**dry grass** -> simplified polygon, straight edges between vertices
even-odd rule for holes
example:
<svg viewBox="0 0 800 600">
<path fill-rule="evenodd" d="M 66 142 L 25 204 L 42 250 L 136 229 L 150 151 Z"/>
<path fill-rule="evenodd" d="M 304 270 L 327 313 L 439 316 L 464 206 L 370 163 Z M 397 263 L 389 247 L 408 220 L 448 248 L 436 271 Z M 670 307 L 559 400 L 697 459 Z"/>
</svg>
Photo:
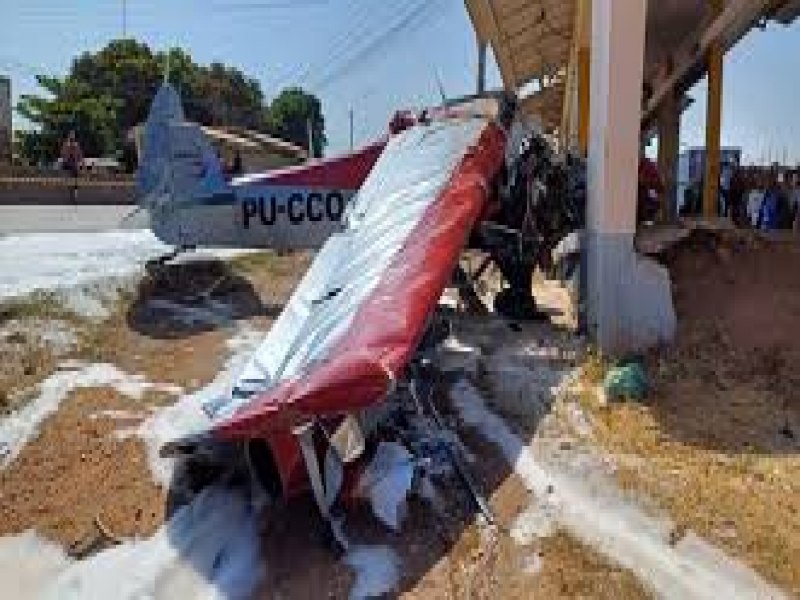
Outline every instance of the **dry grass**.
<svg viewBox="0 0 800 600">
<path fill-rule="evenodd" d="M 679 530 L 691 529 L 757 569 L 761 574 L 800 595 L 800 449 L 797 442 L 783 435 L 784 415 L 782 399 L 773 393 L 744 385 L 716 391 L 707 379 L 695 378 L 667 384 L 659 382 L 647 405 L 615 404 L 593 410 L 595 439 L 609 452 L 620 457 L 619 480 L 624 487 L 644 494 L 669 512 Z"/>
<path fill-rule="evenodd" d="M 737 237 L 731 241 L 700 238 L 670 258 L 680 327 L 675 345 L 652 352 L 645 360 L 653 391 L 642 405 L 585 403 L 592 416 L 595 440 L 619 461 L 618 479 L 624 487 L 646 496 L 673 516 L 678 534 L 690 528 L 753 568 L 791 594 L 800 597 L 800 394 L 800 374 L 796 368 L 800 357 L 800 339 L 796 269 L 797 247 L 744 242 Z M 587 373 L 596 371 L 596 364 L 590 364 Z"/>
<path fill-rule="evenodd" d="M 53 372 L 58 359 L 53 349 L 34 331 L 28 331 L 24 325 L 33 320 L 58 320 L 70 324 L 77 321 L 77 317 L 65 308 L 53 293 L 35 292 L 25 298 L 10 300 L 0 303 L 0 328 L 6 333 L 0 341 L 0 414 L 9 413 L 26 401 L 26 391 Z M 13 325 L 17 325 L 12 332 L 7 329 Z"/>
</svg>

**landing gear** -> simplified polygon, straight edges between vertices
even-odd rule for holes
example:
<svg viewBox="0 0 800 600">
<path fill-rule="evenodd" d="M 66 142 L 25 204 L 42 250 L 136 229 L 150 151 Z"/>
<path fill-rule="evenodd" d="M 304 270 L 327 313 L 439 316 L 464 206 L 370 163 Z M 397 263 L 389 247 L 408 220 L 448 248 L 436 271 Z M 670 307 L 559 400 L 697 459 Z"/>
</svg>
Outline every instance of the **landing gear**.
<svg viewBox="0 0 800 600">
<path fill-rule="evenodd" d="M 497 294 L 494 301 L 494 310 L 504 317 L 515 320 L 545 320 L 548 316 L 539 310 L 532 292 L 532 281 L 533 273 L 539 260 L 539 247 L 535 240 L 526 236 L 523 232 L 493 223 L 486 223 L 480 233 L 481 247 L 488 252 L 492 260 L 496 264 L 508 286 Z"/>
<path fill-rule="evenodd" d="M 145 269 L 148 275 L 155 277 L 159 275 L 164 266 L 177 258 L 181 254 L 195 249 L 195 246 L 177 246 L 170 252 L 164 255 L 148 260 L 145 264 Z"/>
</svg>

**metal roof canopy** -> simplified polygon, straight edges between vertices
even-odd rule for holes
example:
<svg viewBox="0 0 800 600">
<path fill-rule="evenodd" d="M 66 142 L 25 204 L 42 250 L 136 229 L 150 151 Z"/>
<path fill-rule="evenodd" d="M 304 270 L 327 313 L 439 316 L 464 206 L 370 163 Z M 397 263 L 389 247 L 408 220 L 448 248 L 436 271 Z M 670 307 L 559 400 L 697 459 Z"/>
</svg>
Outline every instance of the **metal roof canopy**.
<svg viewBox="0 0 800 600">
<path fill-rule="evenodd" d="M 575 3 L 571 0 L 464 0 L 478 39 L 491 45 L 499 68 L 505 89 L 517 92 L 535 79 L 539 81 L 541 92 L 531 95 L 523 103 L 527 111 L 541 118 L 545 126 L 551 126 L 560 122 L 563 97 L 563 84 L 554 94 L 550 85 L 544 85 L 546 78 L 563 79 L 569 60 L 573 35 Z"/>
<path fill-rule="evenodd" d="M 548 129 L 561 126 L 565 90 L 570 88 L 569 74 L 581 36 L 578 20 L 583 0 L 464 0 L 479 41 L 491 44 L 505 89 L 518 92 L 533 81 L 539 81 L 537 92 L 523 99 L 523 108 L 537 115 Z M 800 0 L 726 0 L 722 13 L 714 19 L 708 0 L 648 0 L 647 27 L 645 54 L 645 77 L 649 93 L 643 108 L 643 120 L 650 119 L 668 92 L 673 89 L 683 93 L 705 75 L 705 53 L 716 38 L 720 41 L 724 50 L 730 49 L 749 31 L 765 19 L 771 19 L 789 25 L 800 13 Z"/>
</svg>

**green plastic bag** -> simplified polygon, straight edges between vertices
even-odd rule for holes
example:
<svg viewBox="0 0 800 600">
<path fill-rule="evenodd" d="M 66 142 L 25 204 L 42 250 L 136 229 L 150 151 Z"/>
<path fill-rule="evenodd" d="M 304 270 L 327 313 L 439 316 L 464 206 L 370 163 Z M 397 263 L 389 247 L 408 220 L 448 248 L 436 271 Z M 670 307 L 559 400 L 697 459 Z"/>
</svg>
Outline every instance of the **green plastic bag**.
<svg viewBox="0 0 800 600">
<path fill-rule="evenodd" d="M 649 389 L 649 381 L 642 362 L 632 361 L 614 367 L 607 372 L 604 382 L 604 389 L 606 396 L 609 400 L 624 400 L 643 401 L 647 396 Z"/>
</svg>

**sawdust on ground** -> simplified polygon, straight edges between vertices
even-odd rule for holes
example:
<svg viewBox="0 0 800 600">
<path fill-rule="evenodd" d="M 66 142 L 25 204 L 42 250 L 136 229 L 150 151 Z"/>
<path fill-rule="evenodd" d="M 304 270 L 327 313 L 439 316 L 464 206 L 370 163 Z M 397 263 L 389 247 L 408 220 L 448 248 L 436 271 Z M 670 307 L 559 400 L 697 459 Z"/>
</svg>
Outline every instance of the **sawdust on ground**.
<svg viewBox="0 0 800 600">
<path fill-rule="evenodd" d="M 679 327 L 674 345 L 648 353 L 646 360 L 653 390 L 645 404 L 591 405 L 595 438 L 618 459 L 618 477 L 625 487 L 642 493 L 668 511 L 676 523 L 675 537 L 690 529 L 748 564 L 793 595 L 800 596 L 800 369 L 800 247 L 793 243 L 769 241 L 748 233 L 726 232 L 714 234 L 699 231 L 664 257 L 672 273 Z"/>
<path fill-rule="evenodd" d="M 152 397 L 139 400 L 124 397 L 110 389 L 85 389 L 74 392 L 55 414 L 44 423 L 36 440 L 26 445 L 14 462 L 0 473 L 0 535 L 16 534 L 31 528 L 68 548 L 92 541 L 98 534 L 96 519 L 117 537 L 150 536 L 163 521 L 165 493 L 152 481 L 143 444 L 136 439 L 122 440 L 114 438 L 114 431 L 123 426 L 135 426 L 141 419 L 126 419 L 92 418 L 91 415 L 107 410 L 144 411 L 156 400 Z"/>
</svg>

